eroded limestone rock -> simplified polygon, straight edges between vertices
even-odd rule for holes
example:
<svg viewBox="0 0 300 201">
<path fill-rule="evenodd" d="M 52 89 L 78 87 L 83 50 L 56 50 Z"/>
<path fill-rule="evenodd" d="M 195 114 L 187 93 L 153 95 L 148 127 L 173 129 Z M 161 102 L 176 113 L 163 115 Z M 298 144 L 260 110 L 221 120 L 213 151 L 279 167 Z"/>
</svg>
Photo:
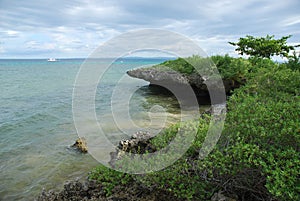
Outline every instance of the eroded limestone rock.
<svg viewBox="0 0 300 201">
<path fill-rule="evenodd" d="M 82 138 L 78 138 L 72 146 L 73 147 L 74 147 L 78 150 L 83 153 L 87 153 L 88 151 L 87 143 L 85 139 L 86 138 L 80 137 Z"/>
<path fill-rule="evenodd" d="M 113 168 L 117 159 L 118 160 L 122 158 L 126 153 L 139 154 L 143 154 L 147 152 L 149 153 L 154 152 L 157 150 L 151 145 L 150 140 L 153 137 L 149 132 L 139 131 L 134 134 L 128 139 L 122 140 L 119 143 L 115 152 L 110 152 L 111 159 L 109 163 Z"/>
</svg>

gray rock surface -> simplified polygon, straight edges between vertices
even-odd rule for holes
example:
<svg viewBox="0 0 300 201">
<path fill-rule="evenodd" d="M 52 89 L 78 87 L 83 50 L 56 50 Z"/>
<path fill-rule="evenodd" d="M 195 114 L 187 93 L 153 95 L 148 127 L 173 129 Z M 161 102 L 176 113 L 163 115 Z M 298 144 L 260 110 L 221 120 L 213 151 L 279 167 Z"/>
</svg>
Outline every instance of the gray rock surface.
<svg viewBox="0 0 300 201">
<path fill-rule="evenodd" d="M 116 186 L 112 191 L 112 195 L 107 196 L 101 184 L 95 181 L 86 180 L 82 182 L 80 181 L 70 181 L 65 183 L 64 188 L 60 191 L 50 191 L 46 192 L 45 190 L 39 195 L 35 201 L 157 201 L 166 200 L 181 201 L 184 199 L 179 199 L 175 197 L 169 192 L 157 189 L 149 189 L 139 182 L 134 180 L 126 185 L 122 184 Z"/>
<path fill-rule="evenodd" d="M 138 131 L 129 138 L 130 139 L 121 140 L 115 152 L 110 152 L 111 159 L 109 163 L 113 168 L 115 165 L 116 160 L 120 160 L 125 153 L 125 152 L 129 153 L 138 154 L 143 154 L 147 152 L 149 153 L 154 152 L 157 150 L 151 145 L 150 140 L 153 136 L 148 132 L 140 131 Z"/>
<path fill-rule="evenodd" d="M 239 83 L 229 79 L 225 80 L 221 83 L 208 77 L 203 77 L 197 73 L 193 73 L 189 75 L 179 73 L 175 71 L 169 70 L 163 70 L 156 68 L 138 68 L 140 69 L 135 69 L 127 71 L 127 74 L 132 77 L 142 79 L 149 82 L 153 85 L 158 85 L 167 88 L 172 85 L 172 86 L 176 85 L 180 87 L 180 85 L 190 85 L 194 90 L 196 95 L 204 95 L 204 94 L 208 95 L 208 91 L 207 84 L 209 83 L 213 90 L 221 90 L 225 89 L 226 94 L 227 93 L 236 88 L 240 87 L 241 83 Z M 221 87 L 222 83 L 224 88 Z"/>
</svg>

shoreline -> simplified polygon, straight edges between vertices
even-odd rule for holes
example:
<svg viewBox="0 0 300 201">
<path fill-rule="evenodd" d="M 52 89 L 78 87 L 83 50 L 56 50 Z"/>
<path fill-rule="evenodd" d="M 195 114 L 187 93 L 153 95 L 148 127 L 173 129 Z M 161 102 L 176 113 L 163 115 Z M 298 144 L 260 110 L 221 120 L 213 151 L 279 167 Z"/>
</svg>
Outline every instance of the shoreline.
<svg viewBox="0 0 300 201">
<path fill-rule="evenodd" d="M 99 166 L 90 172 L 88 179 L 93 179 L 97 181 L 97 190 L 93 192 L 94 181 L 89 181 L 85 184 L 73 182 L 66 184 L 62 191 L 54 193 L 45 193 L 38 199 L 53 200 L 158 200 L 196 200 L 229 201 L 243 200 L 247 201 L 260 200 L 298 200 L 299 196 L 296 185 L 299 167 L 292 165 L 298 161 L 298 139 L 299 129 L 295 120 L 299 115 L 299 110 L 295 110 L 299 104 L 299 91 L 297 87 L 299 71 L 288 64 L 276 64 L 269 60 L 254 60 L 237 59 L 219 56 L 214 58 L 220 61 L 227 60 L 239 68 L 225 73 L 227 79 L 232 76 L 233 80 L 248 81 L 245 85 L 237 90 L 231 91 L 226 98 L 227 102 L 226 109 L 213 103 L 209 114 L 204 114 L 196 121 L 186 122 L 182 125 L 177 124 L 168 128 L 145 143 L 140 143 L 134 140 L 139 138 L 133 136 L 128 140 L 121 141 L 118 146 L 118 151 L 112 152 L 110 165 L 126 172 L 144 172 L 149 168 L 150 174 L 137 175 L 119 172 L 103 166 Z M 176 139 L 180 144 L 186 140 L 193 128 L 197 129 L 191 145 L 185 153 L 171 165 L 161 171 L 153 172 L 153 168 L 167 159 L 163 157 L 151 158 L 151 153 L 160 150 L 164 153 L 164 148 L 170 144 Z M 221 113 L 227 111 L 226 120 L 226 126 L 221 128 L 223 121 L 214 125 L 216 129 L 222 129 L 222 135 L 217 140 L 217 144 L 211 144 L 213 149 L 209 154 L 202 158 L 202 147 L 206 151 L 205 145 L 211 122 L 220 120 L 212 116 L 216 113 Z M 137 154 L 145 154 L 150 163 L 138 163 L 134 160 Z M 227 68 L 227 64 L 219 66 L 224 73 Z M 267 90 L 275 86 L 278 91 L 274 92 Z M 277 177 L 282 174 L 288 175 L 288 177 Z M 184 132 L 177 136 L 179 130 Z M 291 136 L 293 140 L 286 139 Z M 241 75 L 239 70 L 245 73 Z M 166 79 L 162 78 L 160 83 Z M 271 81 L 265 83 L 266 79 Z M 126 156 L 124 152 L 130 153 Z M 136 170 L 140 168 L 144 171 Z M 175 152 L 171 153 L 176 156 Z"/>
<path fill-rule="evenodd" d="M 138 181 L 133 181 L 125 185 L 121 184 L 117 185 L 114 189 L 112 195 L 107 197 L 104 191 L 103 191 L 101 183 L 97 183 L 97 181 L 89 180 L 88 176 L 80 180 L 76 179 L 69 181 L 65 181 L 62 189 L 57 191 L 49 190 L 47 191 L 43 190 L 41 194 L 37 197 L 37 201 L 71 200 L 105 200 L 109 201 L 114 200 L 161 200 L 163 196 L 165 200 L 171 200 L 175 201 L 184 200 L 184 199 L 176 197 L 168 192 L 161 189 L 150 189 Z M 209 95 L 205 89 L 200 89 L 203 85 L 201 80 L 201 83 L 197 83 L 197 87 L 199 87 L 200 91 L 200 96 L 197 96 L 197 100 L 199 105 L 199 114 L 200 116 L 205 113 L 207 114 L 212 112 L 212 107 L 210 101 Z M 149 86 L 151 90 L 155 91 L 156 95 L 162 94 L 170 96 L 174 95 L 166 88 L 162 84 L 154 83 L 147 79 L 146 77 L 146 81 L 150 81 Z M 143 68 L 133 70 L 126 73 L 132 77 L 137 77 L 143 80 L 145 77 L 139 77 L 132 74 L 129 72 L 136 72 L 139 74 L 144 74 Z M 130 152 L 136 148 L 128 147 L 126 148 L 126 152 Z M 146 72 L 146 74 L 159 74 L 154 69 L 154 72 Z M 177 79 L 176 76 L 172 82 L 177 86 Z M 173 120 L 178 118 L 177 115 L 179 114 L 172 114 Z M 185 84 L 181 85 L 179 82 L 179 87 L 183 87 L 185 90 Z M 193 82 L 197 79 L 191 75 Z M 111 161 L 116 158 L 111 157 Z M 114 155 L 118 155 L 117 151 Z M 170 75 L 166 74 L 167 78 Z M 163 81 L 166 78 L 162 77 Z M 204 105 L 200 104 L 202 101 Z M 220 103 L 215 105 L 222 104 Z M 205 109 L 202 107 L 205 106 Z M 171 126 L 169 125 L 167 128 Z"/>
<path fill-rule="evenodd" d="M 54 191 L 50 190 L 48 192 L 44 190 L 42 192 L 34 201 L 56 201 L 60 200 L 67 201 L 71 200 L 76 201 L 109 201 L 122 200 L 126 201 L 133 200 L 146 201 L 150 201 L 169 200 L 178 201 L 182 200 L 175 197 L 168 192 L 157 189 L 150 189 L 146 187 L 137 181 L 133 181 L 125 185 L 120 185 L 115 187 L 111 196 L 106 196 L 106 194 L 101 183 L 97 183 L 96 181 L 91 181 L 86 179 L 83 181 L 76 180 L 70 181 L 66 181 L 62 190 L 58 191 Z"/>
<path fill-rule="evenodd" d="M 62 188 L 58 190 L 51 189 L 47 190 L 43 188 L 42 192 L 33 200 L 38 201 L 55 201 L 62 200 L 69 201 L 67 200 L 90 201 L 107 201 L 124 200 L 155 201 L 166 200 L 181 201 L 188 200 L 180 198 L 165 190 L 153 187 L 147 187 L 144 183 L 140 181 L 138 176 L 133 180 L 124 184 L 121 182 L 114 187 L 111 194 L 108 197 L 101 182 L 88 178 L 92 171 L 89 171 L 86 175 L 65 181 Z M 109 164 L 113 167 L 115 162 L 121 158 L 117 157 L 122 154 L 123 151 L 130 153 L 134 153 L 145 154 L 147 149 L 151 152 L 156 151 L 149 140 L 156 138 L 148 132 L 138 132 L 127 139 L 120 141 L 117 149 L 111 153 L 111 158 Z M 77 139 L 75 143 L 71 148 L 78 153 L 83 153 L 80 147 L 73 146 L 77 143 Z M 213 110 L 210 106 L 209 109 L 202 111 L 201 115 L 207 114 L 211 114 Z M 141 174 L 141 179 L 144 177 Z M 164 129 L 170 128 L 168 127 Z"/>
</svg>

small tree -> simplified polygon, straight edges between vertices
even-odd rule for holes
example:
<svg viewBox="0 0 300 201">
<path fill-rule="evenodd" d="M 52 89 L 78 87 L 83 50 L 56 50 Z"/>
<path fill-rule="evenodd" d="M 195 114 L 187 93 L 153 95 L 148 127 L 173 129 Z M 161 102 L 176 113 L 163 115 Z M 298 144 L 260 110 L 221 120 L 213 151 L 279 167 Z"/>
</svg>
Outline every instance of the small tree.
<svg viewBox="0 0 300 201">
<path fill-rule="evenodd" d="M 295 50 L 295 47 L 299 47 L 300 45 L 292 46 L 286 45 L 287 41 L 291 36 L 292 35 L 281 37 L 283 38 L 278 39 L 274 39 L 274 35 L 270 36 L 270 35 L 265 36 L 267 37 L 255 37 L 248 35 L 244 38 L 240 38 L 238 42 L 237 43 L 231 42 L 228 43 L 234 46 L 238 46 L 235 50 L 239 52 L 239 54 L 244 55 L 254 56 L 264 58 L 270 58 L 270 57 L 275 55 L 283 57 L 288 57 L 288 55 L 291 50 Z"/>
</svg>

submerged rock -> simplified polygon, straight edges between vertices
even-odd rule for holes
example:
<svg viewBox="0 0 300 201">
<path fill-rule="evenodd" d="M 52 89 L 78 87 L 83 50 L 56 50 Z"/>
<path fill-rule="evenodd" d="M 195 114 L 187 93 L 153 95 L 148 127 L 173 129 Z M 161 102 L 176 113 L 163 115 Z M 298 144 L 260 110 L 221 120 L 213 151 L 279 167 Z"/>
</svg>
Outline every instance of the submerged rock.
<svg viewBox="0 0 300 201">
<path fill-rule="evenodd" d="M 82 138 L 78 138 L 72 146 L 73 147 L 74 147 L 78 150 L 83 153 L 87 153 L 88 151 L 87 143 L 85 139 L 86 138 L 80 137 Z"/>
</svg>

